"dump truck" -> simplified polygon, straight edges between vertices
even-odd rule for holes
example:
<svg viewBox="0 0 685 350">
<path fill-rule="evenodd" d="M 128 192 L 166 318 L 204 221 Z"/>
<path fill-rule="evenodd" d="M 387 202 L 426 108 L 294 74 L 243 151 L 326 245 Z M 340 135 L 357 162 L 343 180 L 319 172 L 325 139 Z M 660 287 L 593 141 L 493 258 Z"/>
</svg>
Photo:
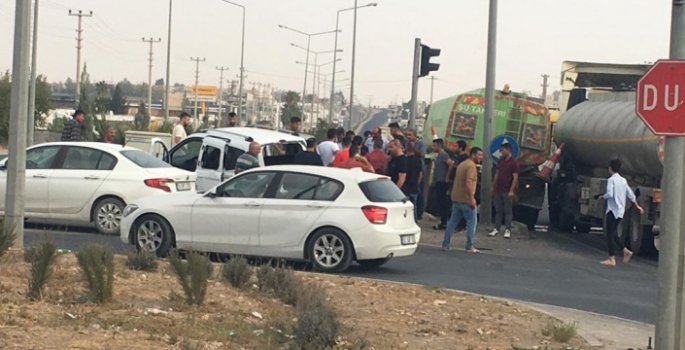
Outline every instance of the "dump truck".
<svg viewBox="0 0 685 350">
<path fill-rule="evenodd" d="M 506 88 L 495 92 L 495 111 L 493 121 L 493 138 L 499 135 L 507 135 L 515 139 L 521 149 L 517 159 L 520 165 L 519 184 L 514 200 L 514 220 L 524 223 L 530 228 L 534 227 L 544 202 L 546 182 L 538 176 L 538 167 L 546 161 L 550 153 L 551 142 L 548 111 L 540 99 L 531 98 L 524 94 L 510 91 Z M 431 130 L 435 131 L 436 137 L 444 140 L 447 150 L 456 151 L 456 142 L 463 139 L 469 147 L 484 147 L 483 126 L 485 98 L 485 89 L 478 89 L 434 102 L 430 107 L 423 134 L 423 138 L 428 146 L 434 137 Z M 499 150 L 492 150 L 493 154 Z"/>
<path fill-rule="evenodd" d="M 649 254 L 658 248 L 658 236 L 660 224 L 661 180 L 663 172 L 664 139 L 654 135 L 635 112 L 635 88 L 639 79 L 648 69 L 649 65 L 624 65 L 576 62 L 572 65 L 565 62 L 562 72 L 562 84 L 569 83 L 565 88 L 566 98 L 562 98 L 562 113 L 553 130 L 553 141 L 562 151 L 549 188 L 549 208 L 551 225 L 565 232 L 587 233 L 594 227 L 604 227 L 606 206 L 604 201 L 596 196 L 604 193 L 609 175 L 608 166 L 611 159 L 620 159 L 622 163 L 620 174 L 625 177 L 636 195 L 638 203 L 646 210 L 641 216 L 631 203 L 627 205 L 626 212 L 618 231 L 620 237 L 630 249 L 639 254 Z M 569 80 L 563 77 L 566 73 L 574 75 Z"/>
</svg>

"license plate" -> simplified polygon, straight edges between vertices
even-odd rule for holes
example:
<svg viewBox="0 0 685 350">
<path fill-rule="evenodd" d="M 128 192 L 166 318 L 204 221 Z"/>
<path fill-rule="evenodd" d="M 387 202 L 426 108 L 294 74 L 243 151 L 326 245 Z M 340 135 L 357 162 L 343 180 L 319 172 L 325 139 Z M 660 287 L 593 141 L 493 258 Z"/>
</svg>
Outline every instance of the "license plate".
<svg viewBox="0 0 685 350">
<path fill-rule="evenodd" d="M 413 234 L 409 234 L 411 235 L 401 235 L 401 244 L 403 245 L 407 245 L 416 244 L 415 235 Z"/>
<path fill-rule="evenodd" d="M 177 192 L 178 191 L 189 191 L 191 187 L 191 183 L 189 182 L 179 182 L 181 183 L 176 183 Z"/>
</svg>

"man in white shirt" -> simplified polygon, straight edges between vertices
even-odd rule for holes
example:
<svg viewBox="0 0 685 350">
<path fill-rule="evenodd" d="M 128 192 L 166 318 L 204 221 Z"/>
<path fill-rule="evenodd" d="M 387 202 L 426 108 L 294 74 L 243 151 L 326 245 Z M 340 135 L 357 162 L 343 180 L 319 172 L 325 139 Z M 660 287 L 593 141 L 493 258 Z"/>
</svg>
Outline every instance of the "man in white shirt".
<svg viewBox="0 0 685 350">
<path fill-rule="evenodd" d="M 179 117 L 178 123 L 174 126 L 172 134 L 172 147 L 179 143 L 182 140 L 187 137 L 186 131 L 184 127 L 190 123 L 191 116 L 187 113 L 183 112 Z"/>
<path fill-rule="evenodd" d="M 622 241 L 618 236 L 618 227 L 625 213 L 626 205 L 626 198 L 630 200 L 640 214 L 645 213 L 643 209 L 637 202 L 635 194 L 629 186 L 625 178 L 618 174 L 622 165 L 620 159 L 610 160 L 609 169 L 611 176 L 607 181 L 606 192 L 602 197 L 606 202 L 606 210 L 605 214 L 606 222 L 606 230 L 609 258 L 601 262 L 602 265 L 616 266 L 615 255 L 615 248 L 623 249 L 623 262 L 628 263 L 633 253 L 624 246 Z"/>
<path fill-rule="evenodd" d="M 337 133 L 336 129 L 332 128 L 327 131 L 327 141 L 320 143 L 317 149 L 320 156 L 321 156 L 324 166 L 328 166 L 335 159 L 335 155 L 340 149 L 337 143 Z"/>
</svg>

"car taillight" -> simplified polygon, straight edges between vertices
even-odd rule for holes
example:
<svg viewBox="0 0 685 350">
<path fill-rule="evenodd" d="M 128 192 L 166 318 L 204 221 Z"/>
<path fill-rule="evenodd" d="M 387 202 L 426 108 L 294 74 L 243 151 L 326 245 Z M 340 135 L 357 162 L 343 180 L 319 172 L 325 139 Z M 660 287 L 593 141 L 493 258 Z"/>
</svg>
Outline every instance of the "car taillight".
<svg viewBox="0 0 685 350">
<path fill-rule="evenodd" d="M 166 192 L 171 192 L 171 190 L 169 186 L 168 187 L 168 183 L 172 183 L 175 182 L 171 179 L 165 178 L 158 178 L 154 179 L 150 179 L 144 180 L 144 183 L 149 187 L 160 189 Z"/>
<path fill-rule="evenodd" d="M 385 224 L 387 220 L 388 211 L 386 208 L 375 206 L 365 206 L 361 208 L 364 214 L 371 224 Z"/>
</svg>

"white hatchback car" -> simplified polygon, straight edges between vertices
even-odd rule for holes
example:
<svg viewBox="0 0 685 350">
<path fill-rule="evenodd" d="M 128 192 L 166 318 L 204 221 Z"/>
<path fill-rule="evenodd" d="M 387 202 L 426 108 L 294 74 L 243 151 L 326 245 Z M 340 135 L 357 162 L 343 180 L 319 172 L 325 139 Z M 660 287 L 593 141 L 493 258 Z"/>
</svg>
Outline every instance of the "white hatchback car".
<svg viewBox="0 0 685 350">
<path fill-rule="evenodd" d="M 346 270 L 355 259 L 360 265 L 374 267 L 382 265 L 392 258 L 413 255 L 420 238 L 420 229 L 414 221 L 413 205 L 388 177 L 351 170 L 326 167 L 302 166 L 271 166 L 246 171 L 226 181 L 204 194 L 182 194 L 144 198 L 126 206 L 121 224 L 121 241 L 164 257 L 174 247 L 214 253 L 279 258 L 310 261 L 317 270 L 328 272 L 340 272 Z"/>
<path fill-rule="evenodd" d="M 88 224 L 92 221 L 100 232 L 106 234 L 118 234 L 120 221 L 126 204 L 138 198 L 166 193 L 185 192 L 195 193 L 196 174 L 176 168 L 140 150 L 113 144 L 81 142 L 56 142 L 37 145 L 27 149 L 26 162 L 25 217 L 31 219 L 54 220 Z M 7 176 L 6 168 L 8 159 L 0 161 L 0 213 L 4 213 Z"/>
</svg>

